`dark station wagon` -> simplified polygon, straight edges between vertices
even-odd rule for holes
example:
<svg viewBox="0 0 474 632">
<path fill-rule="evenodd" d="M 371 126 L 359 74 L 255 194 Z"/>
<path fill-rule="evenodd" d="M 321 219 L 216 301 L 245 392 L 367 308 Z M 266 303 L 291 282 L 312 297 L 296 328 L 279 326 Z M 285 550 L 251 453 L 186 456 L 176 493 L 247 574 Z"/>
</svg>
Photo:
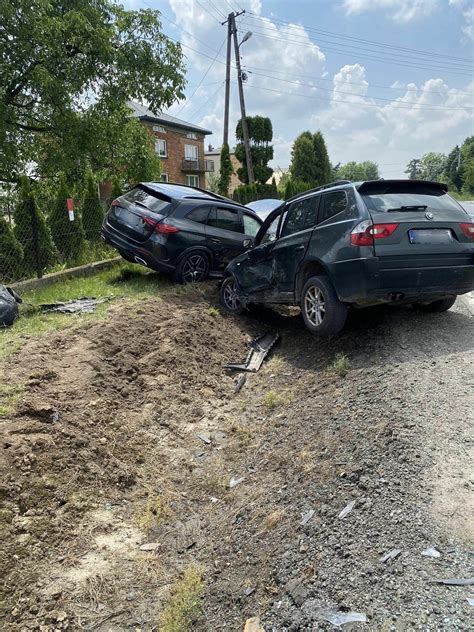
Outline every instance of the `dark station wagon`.
<svg viewBox="0 0 474 632">
<path fill-rule="evenodd" d="M 253 211 L 228 199 L 208 191 L 184 185 L 160 182 L 148 182 L 139 184 L 124 195 L 114 200 L 104 220 L 101 233 L 105 242 L 113 246 L 126 260 L 147 266 L 157 271 L 171 274 L 177 282 L 196 282 L 204 280 L 208 275 L 220 276 L 230 260 L 244 251 L 244 242 L 255 237 L 263 223 Z"/>
<path fill-rule="evenodd" d="M 239 313 L 252 304 L 287 304 L 300 306 L 305 324 L 312 333 L 319 335 L 337 334 L 344 326 L 349 306 L 363 307 L 383 303 L 410 303 L 425 311 L 442 312 L 453 306 L 456 296 L 474 290 L 474 219 L 448 194 L 446 184 L 412 180 L 379 180 L 358 183 L 340 181 L 306 192 L 286 201 L 267 217 L 255 240 L 246 242 L 247 251 L 232 261 L 226 270 L 220 290 L 221 305 L 230 313 Z"/>
</svg>

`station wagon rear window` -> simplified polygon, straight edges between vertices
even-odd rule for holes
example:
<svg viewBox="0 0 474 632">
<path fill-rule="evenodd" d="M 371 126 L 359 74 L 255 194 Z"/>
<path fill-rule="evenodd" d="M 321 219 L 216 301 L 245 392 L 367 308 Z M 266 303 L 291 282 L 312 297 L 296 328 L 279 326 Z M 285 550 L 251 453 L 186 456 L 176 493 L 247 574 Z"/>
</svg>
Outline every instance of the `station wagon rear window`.
<svg viewBox="0 0 474 632">
<path fill-rule="evenodd" d="M 421 194 L 415 192 L 411 193 L 399 192 L 384 193 L 369 195 L 361 195 L 369 211 L 380 212 L 388 212 L 389 210 L 400 209 L 404 210 L 403 207 L 413 207 L 413 211 L 417 208 L 423 210 L 426 208 L 438 210 L 454 210 L 459 211 L 460 207 L 455 200 L 446 194 L 440 195 Z"/>
</svg>

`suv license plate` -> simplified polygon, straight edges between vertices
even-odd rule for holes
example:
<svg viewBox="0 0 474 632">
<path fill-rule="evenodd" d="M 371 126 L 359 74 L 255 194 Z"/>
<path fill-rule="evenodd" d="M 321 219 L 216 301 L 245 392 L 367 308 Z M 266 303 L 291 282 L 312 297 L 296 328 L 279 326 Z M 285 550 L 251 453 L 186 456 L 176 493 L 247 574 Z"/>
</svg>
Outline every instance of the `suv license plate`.
<svg viewBox="0 0 474 632">
<path fill-rule="evenodd" d="M 447 244 L 453 241 L 452 233 L 450 229 L 423 229 L 415 230 L 411 229 L 409 232 L 409 239 L 411 244 Z"/>
</svg>

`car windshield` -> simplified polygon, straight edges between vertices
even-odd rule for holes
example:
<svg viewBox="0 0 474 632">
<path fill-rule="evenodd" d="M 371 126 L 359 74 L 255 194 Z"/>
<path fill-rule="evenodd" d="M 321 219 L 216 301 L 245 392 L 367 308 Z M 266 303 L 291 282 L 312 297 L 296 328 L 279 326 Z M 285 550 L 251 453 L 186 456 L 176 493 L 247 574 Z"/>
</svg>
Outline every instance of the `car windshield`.
<svg viewBox="0 0 474 632">
<path fill-rule="evenodd" d="M 444 210 L 455 210 L 459 211 L 460 208 L 456 201 L 447 194 L 441 195 L 432 195 L 416 193 L 382 193 L 370 195 L 361 195 L 369 211 L 382 212 L 387 212 L 394 209 L 407 210 L 417 210 L 424 211 L 426 208 Z"/>
</svg>

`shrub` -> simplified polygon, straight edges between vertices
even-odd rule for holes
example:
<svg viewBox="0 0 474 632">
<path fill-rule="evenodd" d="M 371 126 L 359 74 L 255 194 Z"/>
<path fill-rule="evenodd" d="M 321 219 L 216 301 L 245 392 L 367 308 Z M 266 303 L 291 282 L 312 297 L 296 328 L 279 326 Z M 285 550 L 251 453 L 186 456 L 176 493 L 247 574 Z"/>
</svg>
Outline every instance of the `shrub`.
<svg viewBox="0 0 474 632">
<path fill-rule="evenodd" d="M 9 224 L 4 218 L 0 216 L 0 281 L 10 281 L 19 278 L 22 272 L 23 252 L 21 245 L 15 236 Z"/>
<path fill-rule="evenodd" d="M 55 203 L 49 215 L 48 220 L 53 240 L 62 259 L 71 262 L 77 261 L 80 257 L 84 244 L 84 235 L 80 216 L 76 208 L 74 221 L 70 221 L 67 209 L 67 204 L 66 200 L 70 197 L 66 184 L 63 180 L 60 185 Z"/>
<path fill-rule="evenodd" d="M 31 189 L 27 177 L 21 178 L 20 199 L 14 213 L 14 235 L 22 247 L 23 251 L 23 258 L 21 266 L 23 274 L 28 275 L 40 273 L 57 262 L 58 254 L 53 242 L 51 235 L 43 214 L 38 207 L 34 193 Z"/>
<path fill-rule="evenodd" d="M 82 208 L 82 222 L 85 238 L 89 241 L 96 242 L 100 240 L 100 231 L 104 216 L 104 212 L 98 195 L 97 186 L 93 177 L 93 173 L 88 172 Z"/>
</svg>

